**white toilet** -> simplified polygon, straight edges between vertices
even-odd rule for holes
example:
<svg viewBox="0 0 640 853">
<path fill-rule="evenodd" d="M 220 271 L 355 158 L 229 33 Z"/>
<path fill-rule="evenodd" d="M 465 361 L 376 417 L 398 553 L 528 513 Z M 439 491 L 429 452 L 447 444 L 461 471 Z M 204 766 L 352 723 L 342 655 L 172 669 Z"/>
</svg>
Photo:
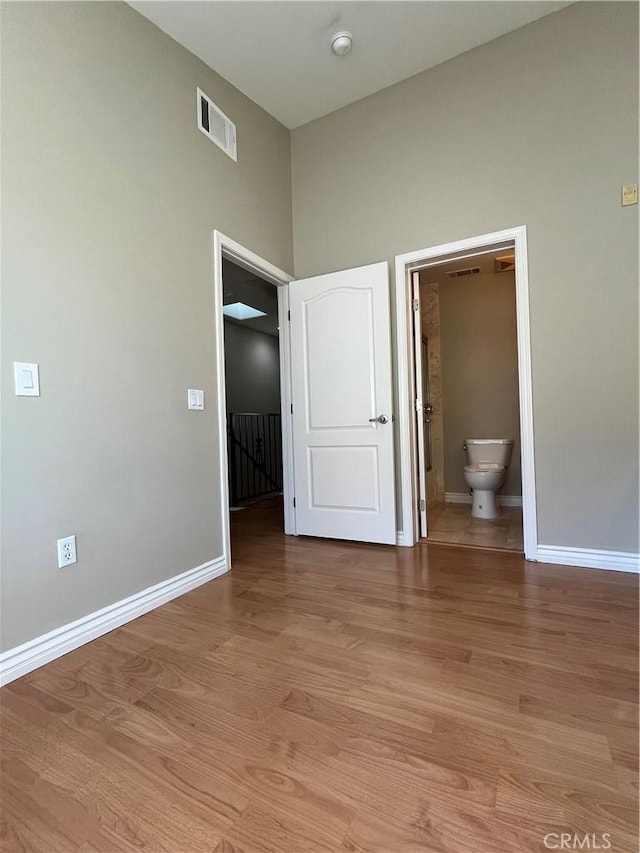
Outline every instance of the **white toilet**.
<svg viewBox="0 0 640 853">
<path fill-rule="evenodd" d="M 513 445 L 513 439 L 466 439 L 464 445 L 467 461 L 464 470 L 464 479 L 466 483 L 472 490 L 472 509 L 470 514 L 474 517 L 488 519 L 496 518 L 499 514 L 496 499 L 496 491 L 502 486 L 511 457 Z"/>
</svg>

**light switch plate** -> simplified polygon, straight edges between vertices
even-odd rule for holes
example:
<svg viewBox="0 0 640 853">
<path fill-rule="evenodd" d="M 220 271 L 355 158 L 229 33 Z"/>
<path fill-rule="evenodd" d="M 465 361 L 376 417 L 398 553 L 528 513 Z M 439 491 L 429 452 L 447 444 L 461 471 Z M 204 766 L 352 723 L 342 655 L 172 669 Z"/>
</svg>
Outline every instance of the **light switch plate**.
<svg viewBox="0 0 640 853">
<path fill-rule="evenodd" d="M 28 363 L 14 362 L 15 396 L 40 396 L 39 385 L 39 375 L 38 364 Z"/>
<path fill-rule="evenodd" d="M 638 203 L 638 187 L 637 183 L 632 183 L 634 184 L 623 185 L 621 194 L 622 200 L 622 206 L 634 205 Z"/>
<path fill-rule="evenodd" d="M 204 410 L 204 391 L 197 389 L 188 389 L 188 409 L 193 410 L 200 411 Z"/>
</svg>

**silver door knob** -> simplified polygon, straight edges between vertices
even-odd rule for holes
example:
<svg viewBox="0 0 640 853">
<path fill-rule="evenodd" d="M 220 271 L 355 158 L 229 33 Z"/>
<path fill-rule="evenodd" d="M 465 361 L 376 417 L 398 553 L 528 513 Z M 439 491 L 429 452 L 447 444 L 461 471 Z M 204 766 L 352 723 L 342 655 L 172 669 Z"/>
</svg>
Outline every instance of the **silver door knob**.
<svg viewBox="0 0 640 853">
<path fill-rule="evenodd" d="M 434 410 L 433 404 L 427 403 L 423 405 L 423 411 L 427 414 L 433 414 Z"/>
<path fill-rule="evenodd" d="M 388 421 L 388 417 L 383 414 L 373 418 L 369 418 L 369 422 L 377 422 L 381 424 L 386 424 Z"/>
</svg>

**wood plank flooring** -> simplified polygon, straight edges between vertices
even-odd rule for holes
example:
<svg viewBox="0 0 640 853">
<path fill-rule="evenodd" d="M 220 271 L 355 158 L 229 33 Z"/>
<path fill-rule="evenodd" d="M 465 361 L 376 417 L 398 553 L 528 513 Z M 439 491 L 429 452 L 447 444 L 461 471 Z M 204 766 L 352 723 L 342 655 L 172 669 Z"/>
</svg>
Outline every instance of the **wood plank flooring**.
<svg viewBox="0 0 640 853">
<path fill-rule="evenodd" d="M 272 502 L 234 515 L 234 571 L 11 684 L 2 690 L 2 843 L 4 851 L 169 851 L 175 853 L 290 853 L 443 851 L 454 853 L 488 853 L 580 849 L 637 850 L 638 765 L 638 578 L 626 574 L 528 564 L 519 555 L 424 544 L 408 549 L 284 537 L 278 530 L 280 507 Z"/>
</svg>

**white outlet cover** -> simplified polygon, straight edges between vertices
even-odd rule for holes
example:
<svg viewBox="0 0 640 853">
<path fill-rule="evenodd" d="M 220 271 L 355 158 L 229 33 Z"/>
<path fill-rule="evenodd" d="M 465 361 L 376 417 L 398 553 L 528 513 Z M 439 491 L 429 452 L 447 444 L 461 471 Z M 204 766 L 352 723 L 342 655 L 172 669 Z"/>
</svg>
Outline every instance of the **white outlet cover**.
<svg viewBox="0 0 640 853">
<path fill-rule="evenodd" d="M 204 391 L 197 389 L 188 389 L 188 409 L 200 411 L 204 410 Z"/>
<path fill-rule="evenodd" d="M 14 362 L 15 396 L 40 396 L 39 385 L 39 371 L 38 364 L 34 363 L 30 363 Z"/>
<path fill-rule="evenodd" d="M 75 535 L 57 540 L 58 568 L 63 568 L 77 562 L 76 539 Z"/>
</svg>

